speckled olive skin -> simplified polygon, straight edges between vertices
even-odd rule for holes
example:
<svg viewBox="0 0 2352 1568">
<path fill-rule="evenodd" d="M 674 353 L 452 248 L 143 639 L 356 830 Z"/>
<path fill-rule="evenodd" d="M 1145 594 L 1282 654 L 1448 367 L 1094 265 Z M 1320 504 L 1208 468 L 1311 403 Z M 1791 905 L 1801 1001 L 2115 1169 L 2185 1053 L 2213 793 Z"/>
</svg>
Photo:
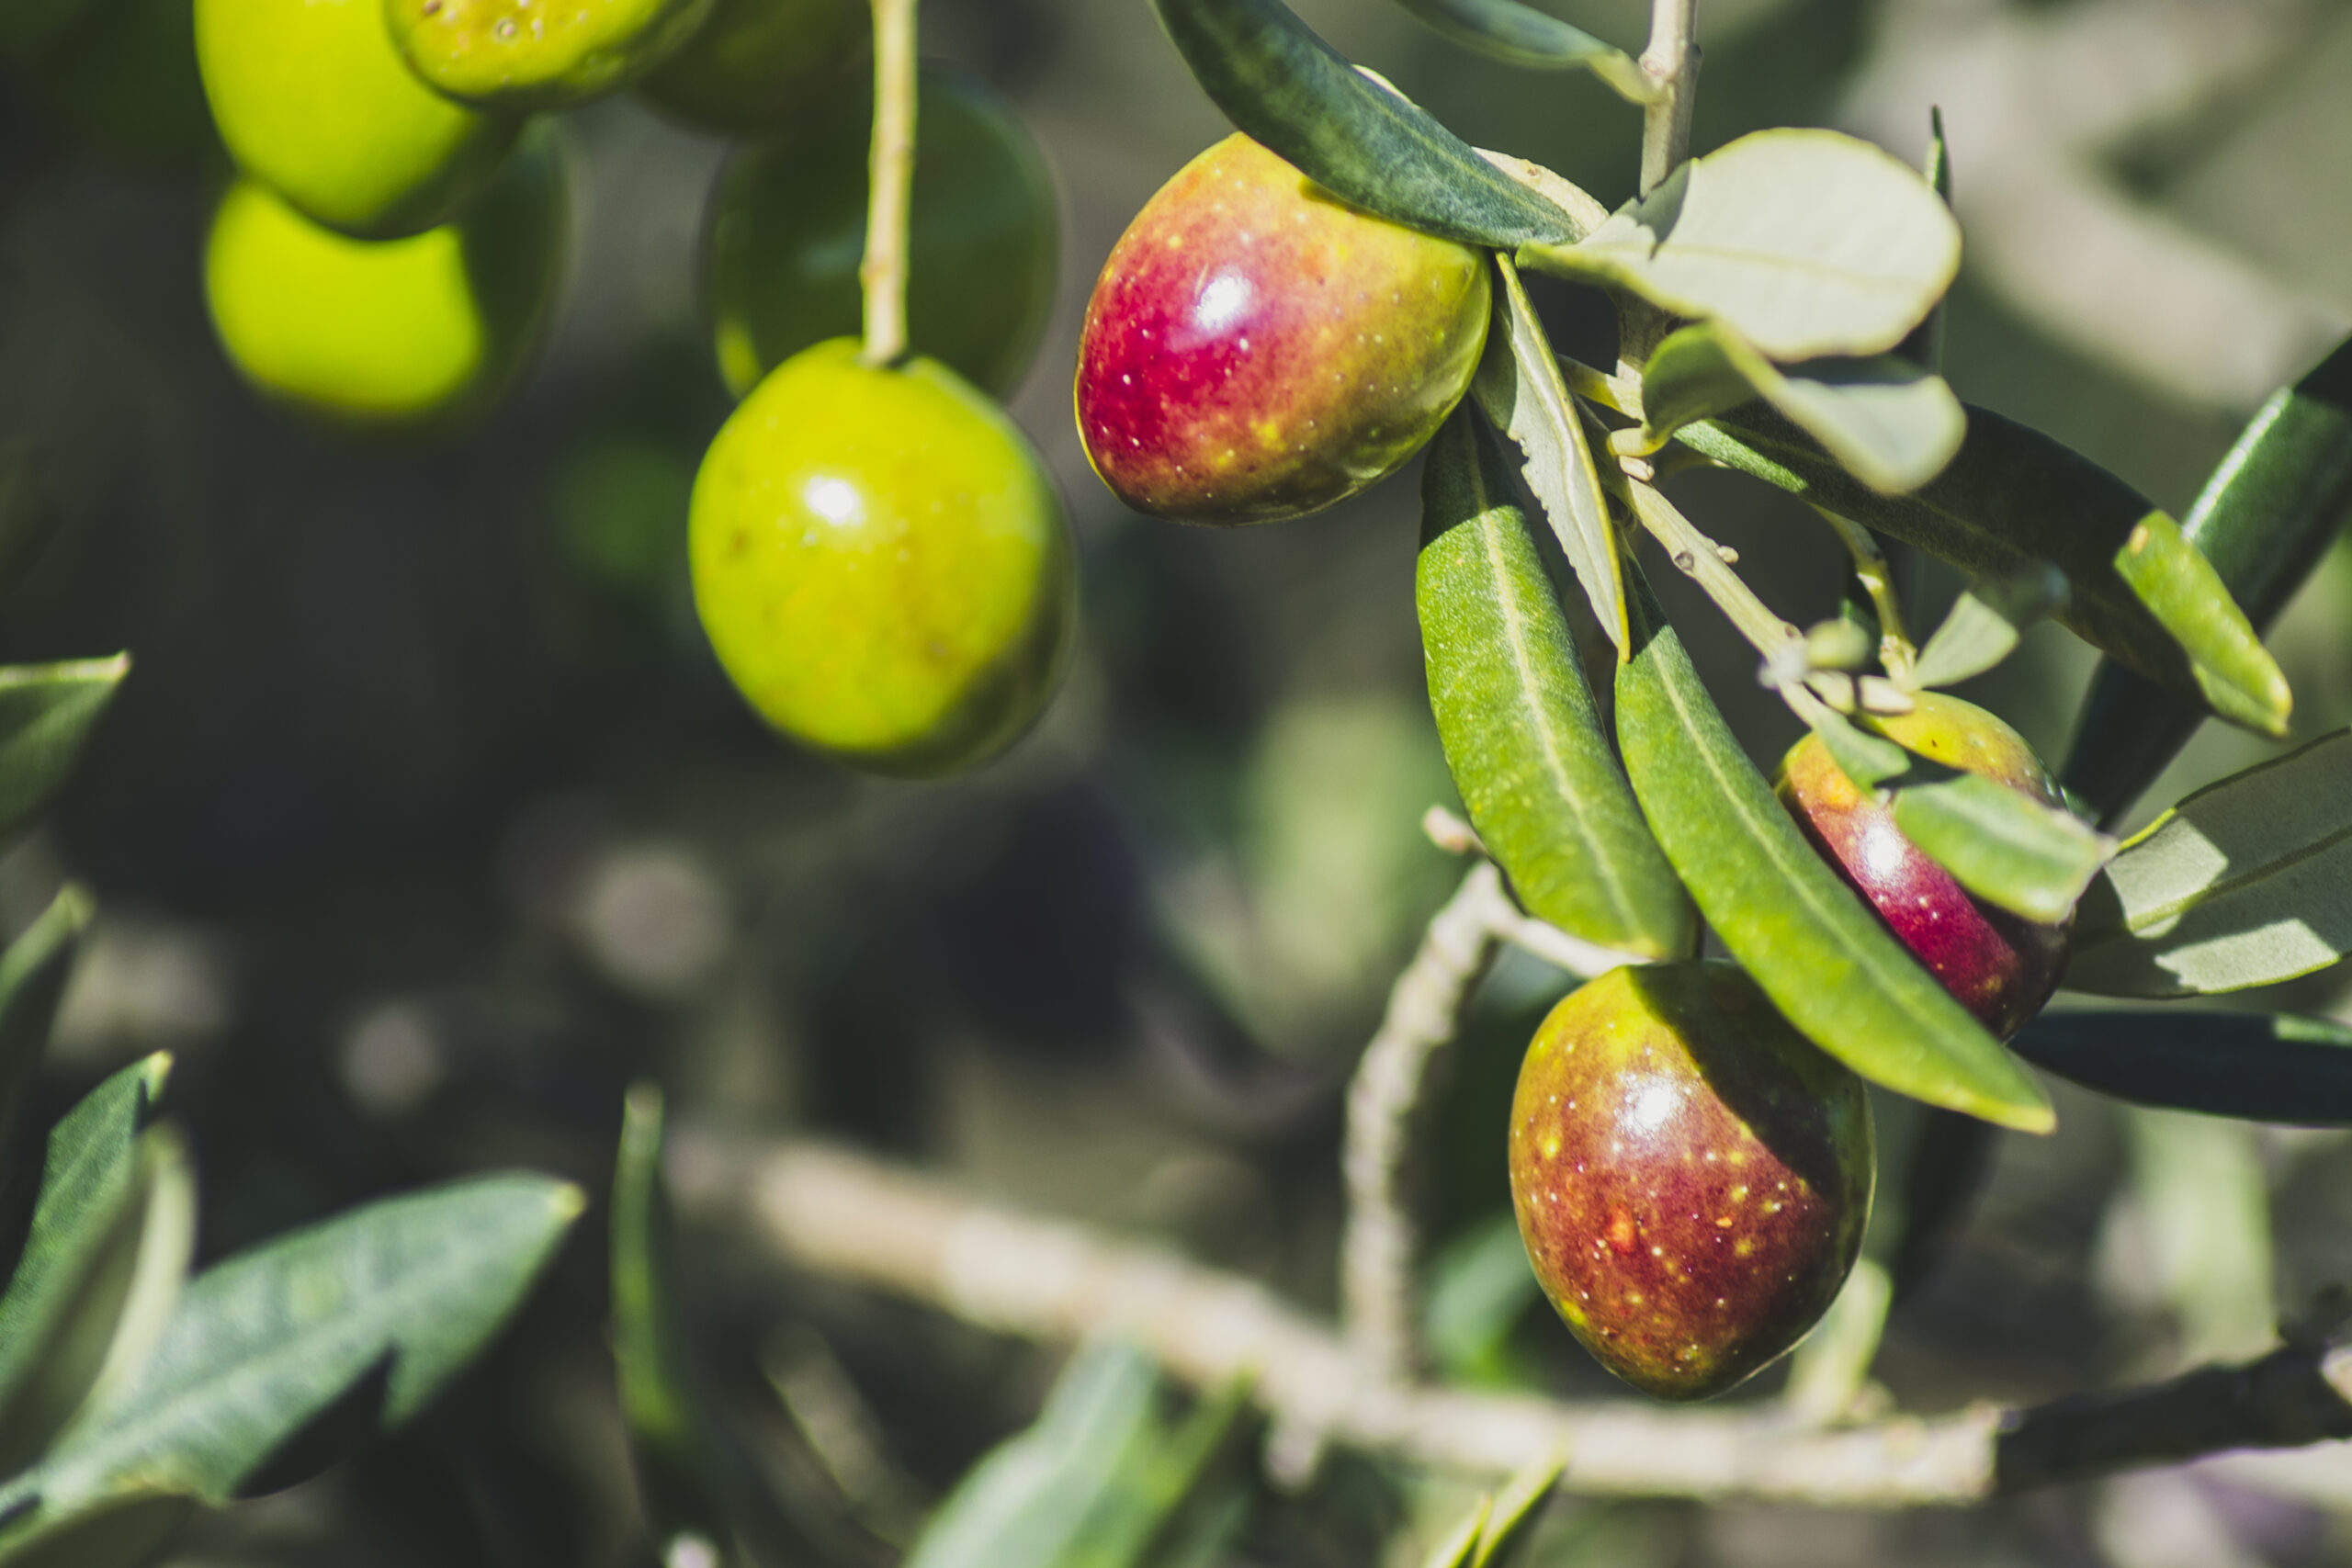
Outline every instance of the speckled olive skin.
<svg viewBox="0 0 2352 1568">
<path fill-rule="evenodd" d="M 1577 1338 L 1611 1372 L 1664 1400 L 1695 1400 L 1725 1392 L 1792 1347 L 1826 1312 L 1859 1255 L 1875 1175 L 1872 1123 L 1860 1079 L 1802 1038 L 1736 964 L 1711 961 L 1620 968 L 1574 991 L 1545 1018 L 1525 1056 L 1514 1097 L 1509 1139 L 1510 1180 L 1521 1235 L 1541 1288 Z"/>
<path fill-rule="evenodd" d="M 401 56 L 428 86 L 461 102 L 511 111 L 553 110 L 572 107 L 629 85 L 684 45 L 711 13 L 713 0 L 383 0 L 386 24 Z"/>
<path fill-rule="evenodd" d="M 1025 438 L 999 408 L 943 366 L 922 358 L 888 371 L 860 365 L 856 340 L 836 339 L 804 351 L 769 375 L 720 429 L 697 476 L 690 506 L 690 558 L 696 607 L 719 660 L 749 703 L 777 729 L 842 761 L 889 776 L 933 777 L 977 765 L 1012 743 L 1043 710 L 1065 661 L 1075 619 L 1074 560 L 1068 525 L 1049 479 Z"/>
<path fill-rule="evenodd" d="M 1392 473 L 1425 444 L 1468 387 L 1487 332 L 1491 285 L 1481 253 L 1371 217 L 1325 193 L 1274 154 L 1238 133 L 1196 157 L 1146 205 L 1110 254 L 1087 309 L 1075 388 L 1078 427 L 1095 472 L 1132 508 L 1193 524 L 1251 524 L 1299 515 L 1329 505 Z"/>
<path fill-rule="evenodd" d="M 1777 784 L 1780 795 L 1809 837 L 1919 960 L 1997 1039 L 2007 1040 L 2042 1009 L 2055 989 L 2069 955 L 2073 919 L 2050 926 L 2032 922 L 1972 897 L 1944 870 L 1898 831 L 1891 808 L 1873 793 L 1856 789 L 1817 738 L 1808 734 L 1786 753 Z M 1890 739 L 1947 767 L 1984 775 L 2052 805 L 2063 804 L 2060 793 L 2041 761 L 2015 731 L 1986 711 L 1948 694 L 1922 693 L 1912 714 L 1878 718 L 1874 726 Z"/>
</svg>

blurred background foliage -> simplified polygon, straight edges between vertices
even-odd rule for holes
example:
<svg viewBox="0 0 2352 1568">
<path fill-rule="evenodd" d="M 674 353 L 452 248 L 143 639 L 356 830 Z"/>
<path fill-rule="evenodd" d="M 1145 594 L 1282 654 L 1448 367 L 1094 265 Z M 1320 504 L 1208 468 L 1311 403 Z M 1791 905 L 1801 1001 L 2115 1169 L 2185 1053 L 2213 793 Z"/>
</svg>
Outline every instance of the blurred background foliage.
<svg viewBox="0 0 2352 1568">
<path fill-rule="evenodd" d="M 1325 1307 L 1332 1295 L 1340 1091 L 1396 966 L 1455 874 L 1416 825 L 1450 791 L 1423 697 L 1411 590 L 1419 493 L 1409 476 L 1312 520 L 1253 532 L 1188 531 L 1126 515 L 1085 469 L 1066 380 L 1093 272 L 1142 200 L 1223 128 L 1136 0 L 930 0 L 924 43 L 1011 94 L 1050 153 L 1066 208 L 1060 298 L 1039 367 L 1012 404 L 1069 498 L 1084 558 L 1082 655 L 1042 728 L 977 779 L 920 788 L 859 780 L 774 741 L 732 696 L 700 637 L 684 581 L 684 493 L 727 408 L 695 297 L 700 204 L 727 149 L 614 99 L 563 123 L 576 188 L 573 255 L 553 341 L 520 394 L 472 440 L 435 452 L 354 447 L 262 407 L 226 367 L 205 321 L 197 265 L 203 213 L 221 177 L 188 57 L 186 0 L 100 0 L 68 51 L 0 95 L 0 431 L 35 452 L 35 554 L 0 606 L 0 660 L 134 653 L 137 664 L 64 808 L 0 861 L 0 935 L 22 928 L 68 874 L 94 884 L 104 911 L 66 1005 L 42 1112 L 150 1048 L 182 1054 L 175 1097 L 203 1172 L 205 1258 L 366 1197 L 468 1168 L 529 1164 L 605 1187 L 627 1083 L 659 1078 L 679 1120 L 845 1137 L 953 1172 L 979 1191 L 1170 1238 Z M 2261 394 L 2301 370 L 2352 313 L 2352 209 L 2333 175 L 2352 153 L 2352 5 L 2298 0 L 1708 0 L 1698 149 L 1767 124 L 1843 124 L 1917 153 L 1931 95 L 1945 107 L 1973 260 L 1951 302 L 1946 369 L 1962 395 L 2052 430 L 2178 512 Z M 2352 1139 L 2131 1111 L 2059 1087 L 2060 1134 L 2003 1140 L 1985 1200 L 1940 1269 L 1897 1305 L 1877 1375 L 1910 1408 L 2036 1398 L 2246 1350 L 2352 1272 Z M 427 1422 L 322 1479 L 199 1528 L 185 1563 L 589 1565 L 650 1562 L 626 1470 L 605 1340 L 602 1246 L 584 1226 L 522 1325 Z M 1056 1359 L 689 1238 L 706 1363 L 763 1451 L 878 1562 L 986 1447 L 1032 1417 Z M 1528 1560 L 1536 1564 L 2318 1563 L 2352 1550 L 2352 1456 L 2332 1447 L 1914 1518 L 1684 1504 L 1554 1505 Z M 1453 1376 L 1599 1395 L 1608 1383 L 1538 1307 L 1508 1221 L 1501 1126 L 1521 1047 L 1564 978 L 1517 954 L 1490 981 L 1428 1138 L 1432 1343 Z M 1632 194 L 1639 119 L 1592 81 L 1512 73 L 1443 46 L 1374 0 L 1306 0 L 1306 18 L 1476 142 L 1537 157 L 1612 202 Z M 1409 1561 L 1467 1494 L 1337 1455 L 1302 1494 L 1261 1492 L 1223 1562 L 1311 1565 Z M 1678 485 L 1791 620 L 1831 613 L 1843 557 L 1801 506 L 1725 477 Z M 2338 549 L 2276 634 L 2307 737 L 2352 720 L 2352 555 Z M 1969 693 L 2060 755 L 2089 652 L 2047 625 Z M 1708 605 L 1654 572 L 1744 741 L 1770 761 L 1796 734 Z M 1606 362 L 1611 320 L 1599 299 L 1547 285 L 1542 301 L 1564 349 Z M 2208 727 L 2149 802 L 2262 755 L 2258 741 Z M 1621 42 L 1642 36 L 1637 0 L 1559 0 L 1559 14 Z M 2257 1004 L 2352 1016 L 2352 987 L 2324 973 Z M 1882 1140 L 1896 1170 L 1918 1118 L 1883 1102 Z M 1958 586 L 1923 570 L 1924 626 Z"/>
</svg>

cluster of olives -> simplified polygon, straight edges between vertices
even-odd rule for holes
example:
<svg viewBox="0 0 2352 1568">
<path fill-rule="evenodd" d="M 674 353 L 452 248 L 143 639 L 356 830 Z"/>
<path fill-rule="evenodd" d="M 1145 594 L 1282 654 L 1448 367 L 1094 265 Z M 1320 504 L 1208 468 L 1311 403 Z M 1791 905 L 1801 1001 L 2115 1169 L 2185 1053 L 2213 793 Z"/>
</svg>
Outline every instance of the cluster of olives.
<svg viewBox="0 0 2352 1568">
<path fill-rule="evenodd" d="M 1527 1249 L 1544 1291 L 1577 1337 L 1610 1369 L 1649 1393 L 1682 1400 L 1723 1392 L 1790 1348 L 1824 1313 L 1857 1258 L 1875 1175 L 1871 1118 L 1859 1079 L 1801 1036 L 1736 964 L 1685 961 L 1615 971 L 1576 990 L 1544 1020 L 1523 1062 L 1509 1133 L 1510 1186 Z M 1113 252 L 1088 311 L 1075 389 L 1077 421 L 1089 457 L 1105 484 L 1136 509 L 1183 522 L 1240 524 L 1292 517 L 1327 506 L 1394 472 L 1429 440 L 1469 388 L 1492 309 L 1485 257 L 1473 248 L 1408 231 L 1351 208 L 1238 134 L 1205 152 L 1153 197 Z M 1780 794 L 1813 841 L 1930 971 L 1994 1032 L 2006 1040 L 2048 1000 L 2067 954 L 2068 927 L 2032 925 L 1974 898 L 1897 830 L 1890 807 L 1849 782 L 1810 735 L 1784 761 Z M 1910 714 L 1873 722 L 1908 750 L 2056 803 L 2056 786 L 2019 738 L 1989 713 L 1928 693 Z"/>
<path fill-rule="evenodd" d="M 864 83 L 869 13 L 865 0 L 194 0 L 198 59 L 216 124 L 239 172 L 216 206 L 204 261 L 210 311 L 229 356 L 256 389 L 305 417 L 345 430 L 416 438 L 475 424 L 527 362 L 560 281 L 567 220 L 561 160 L 541 117 L 625 88 L 696 130 L 747 139 L 727 164 L 707 210 L 705 289 L 720 374 L 741 403 L 710 447 L 691 500 L 690 552 L 697 606 L 722 666 L 774 726 L 820 750 L 885 774 L 933 775 L 980 761 L 1022 731 L 1044 705 L 1070 638 L 1075 591 L 1068 525 L 1037 457 L 998 406 L 1034 358 L 1051 299 L 1058 232 L 1053 190 L 1040 151 L 1008 106 L 975 80 L 926 67 L 920 75 L 910 233 L 907 363 L 868 364 L 858 343 L 873 90 Z"/>
</svg>

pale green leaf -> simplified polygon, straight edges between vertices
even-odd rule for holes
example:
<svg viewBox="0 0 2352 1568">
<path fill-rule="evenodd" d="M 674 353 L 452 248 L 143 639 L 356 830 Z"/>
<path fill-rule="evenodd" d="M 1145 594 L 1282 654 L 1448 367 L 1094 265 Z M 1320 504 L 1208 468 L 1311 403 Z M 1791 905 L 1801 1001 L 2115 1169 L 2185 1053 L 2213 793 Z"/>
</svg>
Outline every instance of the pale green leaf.
<svg viewBox="0 0 2352 1568">
<path fill-rule="evenodd" d="M 1922 689 L 1957 684 L 1994 668 L 2014 650 L 2025 628 L 2064 605 L 2067 591 L 2064 575 L 2047 562 L 2033 562 L 2011 571 L 1983 574 L 1965 590 L 1920 651 L 1909 682 Z"/>
<path fill-rule="evenodd" d="M 2044 924 L 2056 924 L 2072 912 L 2090 882 L 2115 852 L 2115 842 L 2062 807 L 2045 804 L 2023 791 L 1979 774 L 1962 773 L 1938 782 L 1913 785 L 1894 792 L 1894 817 L 1898 829 L 1972 894 L 2027 919 Z"/>
<path fill-rule="evenodd" d="M 2352 950 L 2352 731 L 2344 731 L 2191 794 L 2122 848 L 2092 887 L 2078 918 L 2074 957 L 2064 982 L 2069 987 L 2110 995 L 2160 997 L 2224 992 L 2290 979 L 2334 964 Z"/>
<path fill-rule="evenodd" d="M 46 911 L 0 955 L 0 1145 L 16 1135 L 19 1105 L 43 1058 L 51 1026 L 85 931 L 95 910 L 85 890 L 70 884 L 59 892 Z"/>
<path fill-rule="evenodd" d="M 1854 725 L 1838 713 L 1824 705 L 1812 708 L 1807 715 L 1809 724 L 1843 773 L 1859 789 L 1869 791 L 1906 773 L 1913 765 L 1910 753 L 1893 741 Z"/>
<path fill-rule="evenodd" d="M 48 665 L 0 667 L 0 835 L 10 831 L 44 806 L 70 773 L 90 733 L 130 666 L 127 654 L 113 658 Z"/>
<path fill-rule="evenodd" d="M 1521 1532 L 1535 1518 L 1541 1504 L 1549 1496 L 1565 1466 L 1565 1455 L 1550 1451 L 1522 1466 L 1494 1496 L 1480 1530 L 1476 1548 L 1470 1561 L 1472 1568 L 1496 1568 L 1514 1545 L 1524 1539 Z"/>
<path fill-rule="evenodd" d="M 1658 96 L 1658 86 L 1631 54 L 1552 16 L 1514 0 L 1398 0 L 1402 6 L 1443 37 L 1485 55 L 1519 66 L 1539 69 L 1588 69 L 1631 102 L 1647 104 Z"/>
<path fill-rule="evenodd" d="M 1467 1568 L 1479 1543 L 1492 1504 L 1491 1495 L 1482 1495 L 1471 1509 L 1439 1541 L 1423 1562 L 1422 1568 Z"/>
<path fill-rule="evenodd" d="M 1880 1344 L 1894 1290 L 1888 1270 L 1868 1258 L 1859 1259 L 1826 1314 L 1793 1352 L 1782 1401 L 1792 1420 L 1804 1426 L 1825 1426 L 1847 1416 L 1864 1385 Z"/>
<path fill-rule="evenodd" d="M 1525 456 L 1524 474 L 1602 628 L 1623 658 L 1629 647 L 1622 558 L 1587 434 L 1543 327 L 1510 260 L 1498 253 L 1496 262 L 1505 286 L 1494 295 L 1495 318 L 1471 393 L 1489 419 L 1517 443 Z"/>
<path fill-rule="evenodd" d="M 1880 354 L 1894 347 L 1925 319 L 1955 276 L 1960 253 L 1959 229 L 1944 204 L 1918 173 L 1871 144 L 1828 130 L 1781 129 L 1755 132 L 1683 166 L 1575 245 L 1530 245 L 1522 261 L 1584 280 L 1622 287 L 1675 315 L 1728 321 L 1764 355 L 1780 361 Z"/>
</svg>

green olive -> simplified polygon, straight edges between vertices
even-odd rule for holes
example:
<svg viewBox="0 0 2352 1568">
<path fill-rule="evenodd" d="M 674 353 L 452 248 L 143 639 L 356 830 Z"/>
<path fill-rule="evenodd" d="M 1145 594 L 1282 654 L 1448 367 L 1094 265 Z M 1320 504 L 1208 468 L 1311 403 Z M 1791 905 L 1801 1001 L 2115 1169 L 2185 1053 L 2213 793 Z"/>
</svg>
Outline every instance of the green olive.
<svg viewBox="0 0 2352 1568">
<path fill-rule="evenodd" d="M 487 410 L 512 381 L 539 335 L 559 274 L 567 219 L 562 168 L 550 134 L 527 135 L 514 157 L 461 220 L 398 241 L 358 241 L 311 222 L 259 182 L 243 178 L 231 187 L 216 210 L 205 253 L 206 288 L 215 327 L 233 364 L 265 396 L 324 423 L 359 431 L 438 434 L 464 428 Z"/>
<path fill-rule="evenodd" d="M 416 233 L 444 221 L 495 172 L 519 131 L 520 119 L 467 109 L 429 90 L 403 64 L 385 28 L 380 0 L 194 0 L 197 48 L 206 92 L 223 141 L 242 169 L 316 221 L 359 237 L 383 239 Z"/>
<path fill-rule="evenodd" d="M 1061 505 L 1031 445 L 1001 410 L 943 365 L 919 358 L 892 370 L 861 365 L 857 341 L 841 338 L 814 346 L 780 366 L 742 402 L 714 440 L 695 482 L 688 534 L 695 604 L 718 660 L 750 704 L 775 728 L 835 758 L 880 774 L 935 777 L 975 765 L 1010 745 L 1041 712 L 1064 663 L 1076 614 L 1073 551 Z"/>
<path fill-rule="evenodd" d="M 914 351 L 939 360 L 992 397 L 1008 396 L 1031 364 L 1051 308 L 1057 255 L 1057 218 L 1051 175 L 1033 138 L 1003 98 L 971 77 L 926 66 L 921 78 L 910 239 L 909 337 Z M 738 397 L 747 393 L 768 370 L 815 342 L 861 330 L 859 276 L 866 220 L 870 94 L 844 94 L 806 124 L 741 152 L 725 169 L 711 202 L 705 235 L 706 294 L 721 375 Z"/>
<path fill-rule="evenodd" d="M 431 87 L 463 103 L 511 110 L 558 109 L 571 107 L 626 87 L 685 43 L 709 15 L 711 0 L 382 0 L 393 41 L 413 70 Z"/>
<path fill-rule="evenodd" d="M 657 107 L 691 126 L 718 134 L 750 134 L 775 129 L 812 112 L 849 83 L 865 47 L 871 15 L 865 0 L 718 0 L 709 18 L 685 45 L 641 81 L 638 91 Z"/>
</svg>

